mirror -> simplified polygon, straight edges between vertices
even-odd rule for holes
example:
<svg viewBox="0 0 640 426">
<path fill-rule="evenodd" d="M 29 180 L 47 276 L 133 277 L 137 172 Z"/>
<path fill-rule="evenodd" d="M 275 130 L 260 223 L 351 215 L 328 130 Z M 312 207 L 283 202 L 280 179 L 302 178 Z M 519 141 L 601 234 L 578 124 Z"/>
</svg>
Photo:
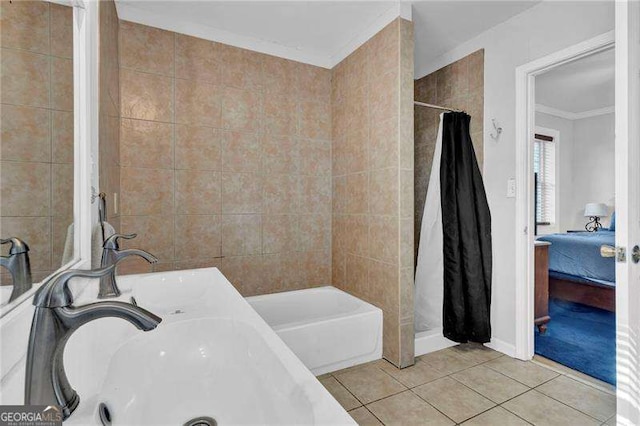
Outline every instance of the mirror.
<svg viewBox="0 0 640 426">
<path fill-rule="evenodd" d="M 37 283 L 77 257 L 74 248 L 74 119 L 73 7 L 42 1 L 14 1 L 0 1 L 1 31 L 0 75 L 2 91 L 0 97 L 0 235 L 4 242 L 0 247 L 0 313 L 6 313 L 12 305 L 26 299 L 31 288 L 29 281 Z M 31 281 L 26 275 L 30 265 Z"/>
</svg>

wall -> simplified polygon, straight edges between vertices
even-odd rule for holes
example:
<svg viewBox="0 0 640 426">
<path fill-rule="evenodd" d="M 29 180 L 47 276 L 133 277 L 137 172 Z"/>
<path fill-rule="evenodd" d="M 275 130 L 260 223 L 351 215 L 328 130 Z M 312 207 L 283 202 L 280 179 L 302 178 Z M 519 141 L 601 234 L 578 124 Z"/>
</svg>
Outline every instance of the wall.
<svg viewBox="0 0 640 426">
<path fill-rule="evenodd" d="M 575 229 L 583 229 L 587 219 L 583 216 L 585 203 L 594 202 L 605 203 L 609 208 L 610 214 L 613 210 L 615 202 L 615 145 L 614 141 L 615 133 L 614 113 L 574 121 L 574 142 L 575 148 L 573 156 L 573 177 L 574 181 L 572 202 L 567 212 L 572 218 L 571 226 Z M 610 216 L 602 220 L 603 225 L 608 227 L 610 222 Z"/>
<path fill-rule="evenodd" d="M 133 23 L 120 21 L 120 82 L 121 104 L 120 149 L 121 181 L 121 231 L 138 233 L 138 237 L 125 245 L 146 249 L 161 259 L 155 270 L 217 266 L 244 296 L 330 284 L 331 280 L 331 148 L 330 71 L 316 67 Z M 143 261 L 130 261 L 122 265 L 121 272 L 142 272 L 150 269 Z"/>
<path fill-rule="evenodd" d="M 484 83 L 484 50 L 480 50 L 415 81 L 415 100 L 423 102 L 463 110 L 471 116 L 470 130 L 476 156 L 481 170 L 484 141 L 483 136 Z M 415 124 L 415 175 L 415 214 L 414 218 L 415 252 L 416 258 L 419 244 L 422 219 L 437 137 L 438 129 L 442 110 L 416 106 L 414 110 Z"/>
<path fill-rule="evenodd" d="M 99 177 L 100 191 L 106 193 L 107 219 L 116 231 L 120 231 L 120 216 L 117 210 L 117 198 L 120 193 L 120 99 L 119 74 L 119 44 L 118 39 L 119 23 L 114 1 L 99 1 L 99 8 L 99 131 Z"/>
<path fill-rule="evenodd" d="M 26 241 L 30 248 L 30 260 L 34 282 L 39 281 L 61 266 L 64 246 L 68 227 L 73 221 L 73 55 L 72 8 L 40 1 L 14 2 L 1 1 L 0 6 L 1 24 L 1 83 L 0 204 L 0 237 L 17 236 Z M 11 276 L 3 269 L 0 278 L 1 284 L 11 284 Z M 9 245 L 2 245 L 1 254 L 8 255 Z"/>
<path fill-rule="evenodd" d="M 333 285 L 382 308 L 384 312 L 384 357 L 400 367 L 413 364 L 413 143 L 413 25 L 408 21 L 397 19 L 359 48 L 333 69 L 332 88 L 333 168 L 333 208 L 332 265 Z"/>
<path fill-rule="evenodd" d="M 515 67 L 611 30 L 614 26 L 614 2 L 541 2 L 541 3 L 464 43 L 428 64 L 421 64 L 417 58 L 416 76 L 424 76 L 481 48 L 485 48 L 485 133 L 492 130 L 491 119 L 495 118 L 504 129 L 499 141 L 494 141 L 487 136 L 484 148 L 484 179 L 492 215 L 494 271 L 493 276 L 492 319 L 494 346 L 504 351 L 513 353 L 515 342 L 515 288 L 513 283 L 522 278 L 515 275 L 515 199 L 506 197 L 507 179 L 515 177 Z"/>
<path fill-rule="evenodd" d="M 553 227 L 539 227 L 539 233 L 564 232 L 568 230 L 583 230 L 587 221 L 583 216 L 585 204 L 592 202 L 601 202 L 607 204 L 612 213 L 615 201 L 614 120 L 614 113 L 576 120 L 570 120 L 538 112 L 536 116 L 536 125 L 559 131 L 560 135 L 558 144 L 557 159 L 557 206 L 558 224 Z M 610 224 L 610 217 L 601 219 L 604 227 Z"/>
<path fill-rule="evenodd" d="M 557 191 L 556 196 L 556 207 L 557 223 L 553 226 L 538 226 L 538 234 L 546 234 L 576 229 L 581 229 L 584 225 L 576 228 L 573 222 L 574 216 L 571 207 L 574 189 L 575 189 L 573 173 L 574 137 L 574 121 L 539 112 L 535 113 L 535 124 L 538 126 L 558 131 L 559 133 L 556 150 L 556 165 L 557 169 L 556 178 Z"/>
</svg>

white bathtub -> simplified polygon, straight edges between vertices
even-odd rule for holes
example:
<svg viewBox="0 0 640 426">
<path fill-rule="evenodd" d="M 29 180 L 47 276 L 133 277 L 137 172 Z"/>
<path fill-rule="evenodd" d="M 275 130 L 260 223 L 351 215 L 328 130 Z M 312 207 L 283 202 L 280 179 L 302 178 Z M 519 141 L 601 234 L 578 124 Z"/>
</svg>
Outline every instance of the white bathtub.
<svg viewBox="0 0 640 426">
<path fill-rule="evenodd" d="M 317 375 L 323 374 L 362 363 L 382 358 L 382 327 L 383 313 L 380 309 L 332 286 L 322 287 L 257 296 L 246 298 L 249 303 L 311 371 Z"/>
</svg>

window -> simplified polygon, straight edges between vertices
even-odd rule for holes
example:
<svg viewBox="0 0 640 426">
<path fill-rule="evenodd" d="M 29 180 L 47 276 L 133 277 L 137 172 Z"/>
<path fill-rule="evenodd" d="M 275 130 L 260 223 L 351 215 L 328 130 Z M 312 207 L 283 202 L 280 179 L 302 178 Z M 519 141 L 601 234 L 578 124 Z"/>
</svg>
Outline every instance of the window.
<svg viewBox="0 0 640 426">
<path fill-rule="evenodd" d="M 553 137 L 541 134 L 535 134 L 533 150 L 534 166 L 534 172 L 536 176 L 535 200 L 536 204 L 536 221 L 538 225 L 551 225 L 555 223 L 556 197 L 556 163 L 555 159 L 556 153 L 555 145 Z"/>
</svg>

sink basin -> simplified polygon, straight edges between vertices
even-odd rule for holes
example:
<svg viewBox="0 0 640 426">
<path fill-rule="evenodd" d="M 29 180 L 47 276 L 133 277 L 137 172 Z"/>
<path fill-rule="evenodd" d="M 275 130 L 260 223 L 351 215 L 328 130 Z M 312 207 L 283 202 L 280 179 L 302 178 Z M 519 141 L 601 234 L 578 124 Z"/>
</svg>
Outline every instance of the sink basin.
<svg viewBox="0 0 640 426">
<path fill-rule="evenodd" d="M 108 407 L 114 424 L 183 424 L 193 418 L 206 416 L 215 419 L 220 424 L 314 424 L 314 406 L 303 388 L 288 371 L 254 327 L 244 322 L 227 319 L 195 319 L 167 324 L 149 333 L 141 334 L 127 343 L 114 354 L 108 368 L 107 378 L 99 399 Z"/>
<path fill-rule="evenodd" d="M 354 421 L 216 267 L 192 270 L 176 271 L 118 277 L 122 294 L 118 300 L 128 302 L 133 295 L 139 305 L 162 317 L 162 321 L 155 330 L 143 333 L 120 319 L 109 318 L 91 322 L 81 328 L 70 338 L 65 351 L 66 374 L 80 396 L 79 407 L 64 424 L 71 425 L 100 425 L 101 403 L 106 407 L 114 425 L 183 425 L 194 419 L 208 417 L 220 425 L 230 424 L 237 425 L 273 424 L 302 425 L 311 424 L 354 425 Z M 95 291 L 85 285 L 88 290 L 78 299 L 78 306 L 95 301 Z"/>
</svg>

